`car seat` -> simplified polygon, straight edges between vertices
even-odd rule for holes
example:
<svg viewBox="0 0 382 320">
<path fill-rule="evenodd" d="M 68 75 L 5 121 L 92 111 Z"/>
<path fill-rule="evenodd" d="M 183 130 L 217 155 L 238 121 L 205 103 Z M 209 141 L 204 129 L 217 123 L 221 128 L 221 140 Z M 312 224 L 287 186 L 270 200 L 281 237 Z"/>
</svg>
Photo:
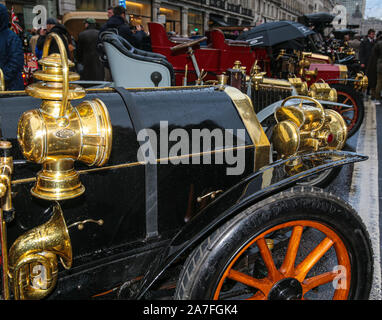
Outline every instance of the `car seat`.
<svg viewBox="0 0 382 320">
<path fill-rule="evenodd" d="M 163 55 L 138 49 L 132 46 L 129 42 L 119 35 L 113 32 L 105 31 L 100 35 L 101 47 L 97 48 L 103 51 L 101 61 L 109 67 L 115 87 L 163 87 L 175 85 L 175 74 L 172 66 Z"/>
</svg>

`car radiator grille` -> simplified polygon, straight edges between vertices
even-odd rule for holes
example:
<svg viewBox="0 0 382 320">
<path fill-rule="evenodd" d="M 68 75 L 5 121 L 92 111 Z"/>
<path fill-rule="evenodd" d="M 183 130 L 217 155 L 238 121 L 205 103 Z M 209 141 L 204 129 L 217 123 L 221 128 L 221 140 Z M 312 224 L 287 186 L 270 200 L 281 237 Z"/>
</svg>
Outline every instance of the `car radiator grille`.
<svg viewBox="0 0 382 320">
<path fill-rule="evenodd" d="M 286 98 L 292 95 L 292 87 L 283 87 L 279 86 L 267 85 L 260 84 L 257 90 L 253 87 L 252 90 L 251 97 L 255 112 L 257 113 L 269 105 L 278 101 Z"/>
</svg>

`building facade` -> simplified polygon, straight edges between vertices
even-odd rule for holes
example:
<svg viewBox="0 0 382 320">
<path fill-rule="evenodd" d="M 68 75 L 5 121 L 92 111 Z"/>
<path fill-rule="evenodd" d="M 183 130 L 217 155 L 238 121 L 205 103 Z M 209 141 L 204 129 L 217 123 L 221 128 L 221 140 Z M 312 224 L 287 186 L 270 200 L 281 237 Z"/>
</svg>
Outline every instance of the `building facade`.
<svg viewBox="0 0 382 320">
<path fill-rule="evenodd" d="M 297 21 L 298 16 L 308 13 L 323 11 L 331 12 L 333 5 L 333 0 L 126 0 L 125 4 L 131 20 L 134 24 L 142 24 L 145 28 L 150 20 L 163 23 L 168 31 L 173 31 L 180 35 L 187 36 L 194 30 L 202 34 L 211 27 L 218 26 L 252 26 L 262 23 L 283 20 Z M 77 11 L 106 11 L 109 6 L 115 6 L 120 4 L 120 0 L 13 0 L 3 1 L 10 9 L 12 5 L 19 18 L 27 29 L 31 28 L 32 12 L 34 5 L 43 4 L 47 9 L 49 17 L 62 17 L 66 12 Z"/>
<path fill-rule="evenodd" d="M 366 0 L 337 0 L 337 4 L 340 5 L 344 6 L 346 10 L 346 16 L 347 24 L 350 25 L 358 25 L 362 24 L 362 21 L 365 16 L 366 4 Z"/>
<path fill-rule="evenodd" d="M 13 8 L 18 17 L 20 21 L 21 25 L 25 27 L 25 29 L 32 29 L 32 21 L 34 16 L 33 9 L 36 5 L 42 5 L 46 8 L 48 17 L 57 17 L 58 8 L 58 4 L 57 0 L 14 0 L 10 1 L 0 1 L 0 3 L 6 5 L 8 9 Z"/>
<path fill-rule="evenodd" d="M 382 21 L 381 19 L 373 18 L 367 18 L 369 19 L 365 19 L 362 21 L 360 34 L 362 35 L 366 35 L 369 29 L 373 29 L 378 32 L 378 31 L 382 31 Z"/>
<path fill-rule="evenodd" d="M 363 17 L 365 14 L 366 4 L 366 0 L 337 0 L 337 4 L 344 5 L 347 11 L 347 16 L 350 18 L 354 15 L 357 10 L 359 10 Z"/>
</svg>

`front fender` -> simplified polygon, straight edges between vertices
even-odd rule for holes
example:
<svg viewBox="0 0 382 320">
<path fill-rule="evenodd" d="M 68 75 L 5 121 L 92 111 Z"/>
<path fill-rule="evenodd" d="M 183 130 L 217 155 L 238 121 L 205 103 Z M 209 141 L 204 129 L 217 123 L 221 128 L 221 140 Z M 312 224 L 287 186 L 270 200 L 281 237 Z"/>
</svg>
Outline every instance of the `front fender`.
<svg viewBox="0 0 382 320">
<path fill-rule="evenodd" d="M 213 202 L 200 212 L 184 226 L 156 258 L 156 260 L 151 264 L 153 267 L 147 271 L 138 289 L 134 290 L 123 285 L 120 290 L 119 297 L 137 299 L 141 299 L 145 294 L 166 270 L 184 253 L 191 250 L 199 243 L 225 222 L 240 212 L 265 198 L 277 193 L 290 187 L 300 180 L 320 172 L 336 167 L 356 162 L 365 161 L 368 157 L 356 153 L 341 151 L 323 151 L 294 157 L 287 160 L 279 160 L 267 166 L 252 174 L 225 192 Z M 299 158 L 307 166 L 307 170 L 303 171 L 290 177 L 286 172 L 285 167 L 289 161 Z M 322 163 L 317 166 L 313 165 L 318 162 Z"/>
</svg>

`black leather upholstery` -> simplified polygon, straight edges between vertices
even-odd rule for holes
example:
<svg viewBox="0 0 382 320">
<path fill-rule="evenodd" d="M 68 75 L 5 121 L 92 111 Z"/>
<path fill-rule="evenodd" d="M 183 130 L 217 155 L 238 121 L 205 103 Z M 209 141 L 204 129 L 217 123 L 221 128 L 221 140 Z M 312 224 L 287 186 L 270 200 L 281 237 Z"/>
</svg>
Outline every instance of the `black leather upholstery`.
<svg viewBox="0 0 382 320">
<path fill-rule="evenodd" d="M 110 44 L 114 47 L 120 52 L 124 55 L 133 59 L 154 63 L 160 64 L 166 67 L 169 71 L 171 78 L 171 85 L 174 86 L 175 84 L 175 75 L 173 67 L 168 61 L 166 57 L 163 55 L 138 49 L 134 47 L 126 40 L 124 38 L 113 32 L 105 31 L 100 36 L 101 43 L 98 44 L 98 49 L 100 54 L 102 53 L 100 58 L 104 65 L 108 66 L 107 60 L 107 56 L 103 46 L 103 42 L 106 42 Z"/>
</svg>

